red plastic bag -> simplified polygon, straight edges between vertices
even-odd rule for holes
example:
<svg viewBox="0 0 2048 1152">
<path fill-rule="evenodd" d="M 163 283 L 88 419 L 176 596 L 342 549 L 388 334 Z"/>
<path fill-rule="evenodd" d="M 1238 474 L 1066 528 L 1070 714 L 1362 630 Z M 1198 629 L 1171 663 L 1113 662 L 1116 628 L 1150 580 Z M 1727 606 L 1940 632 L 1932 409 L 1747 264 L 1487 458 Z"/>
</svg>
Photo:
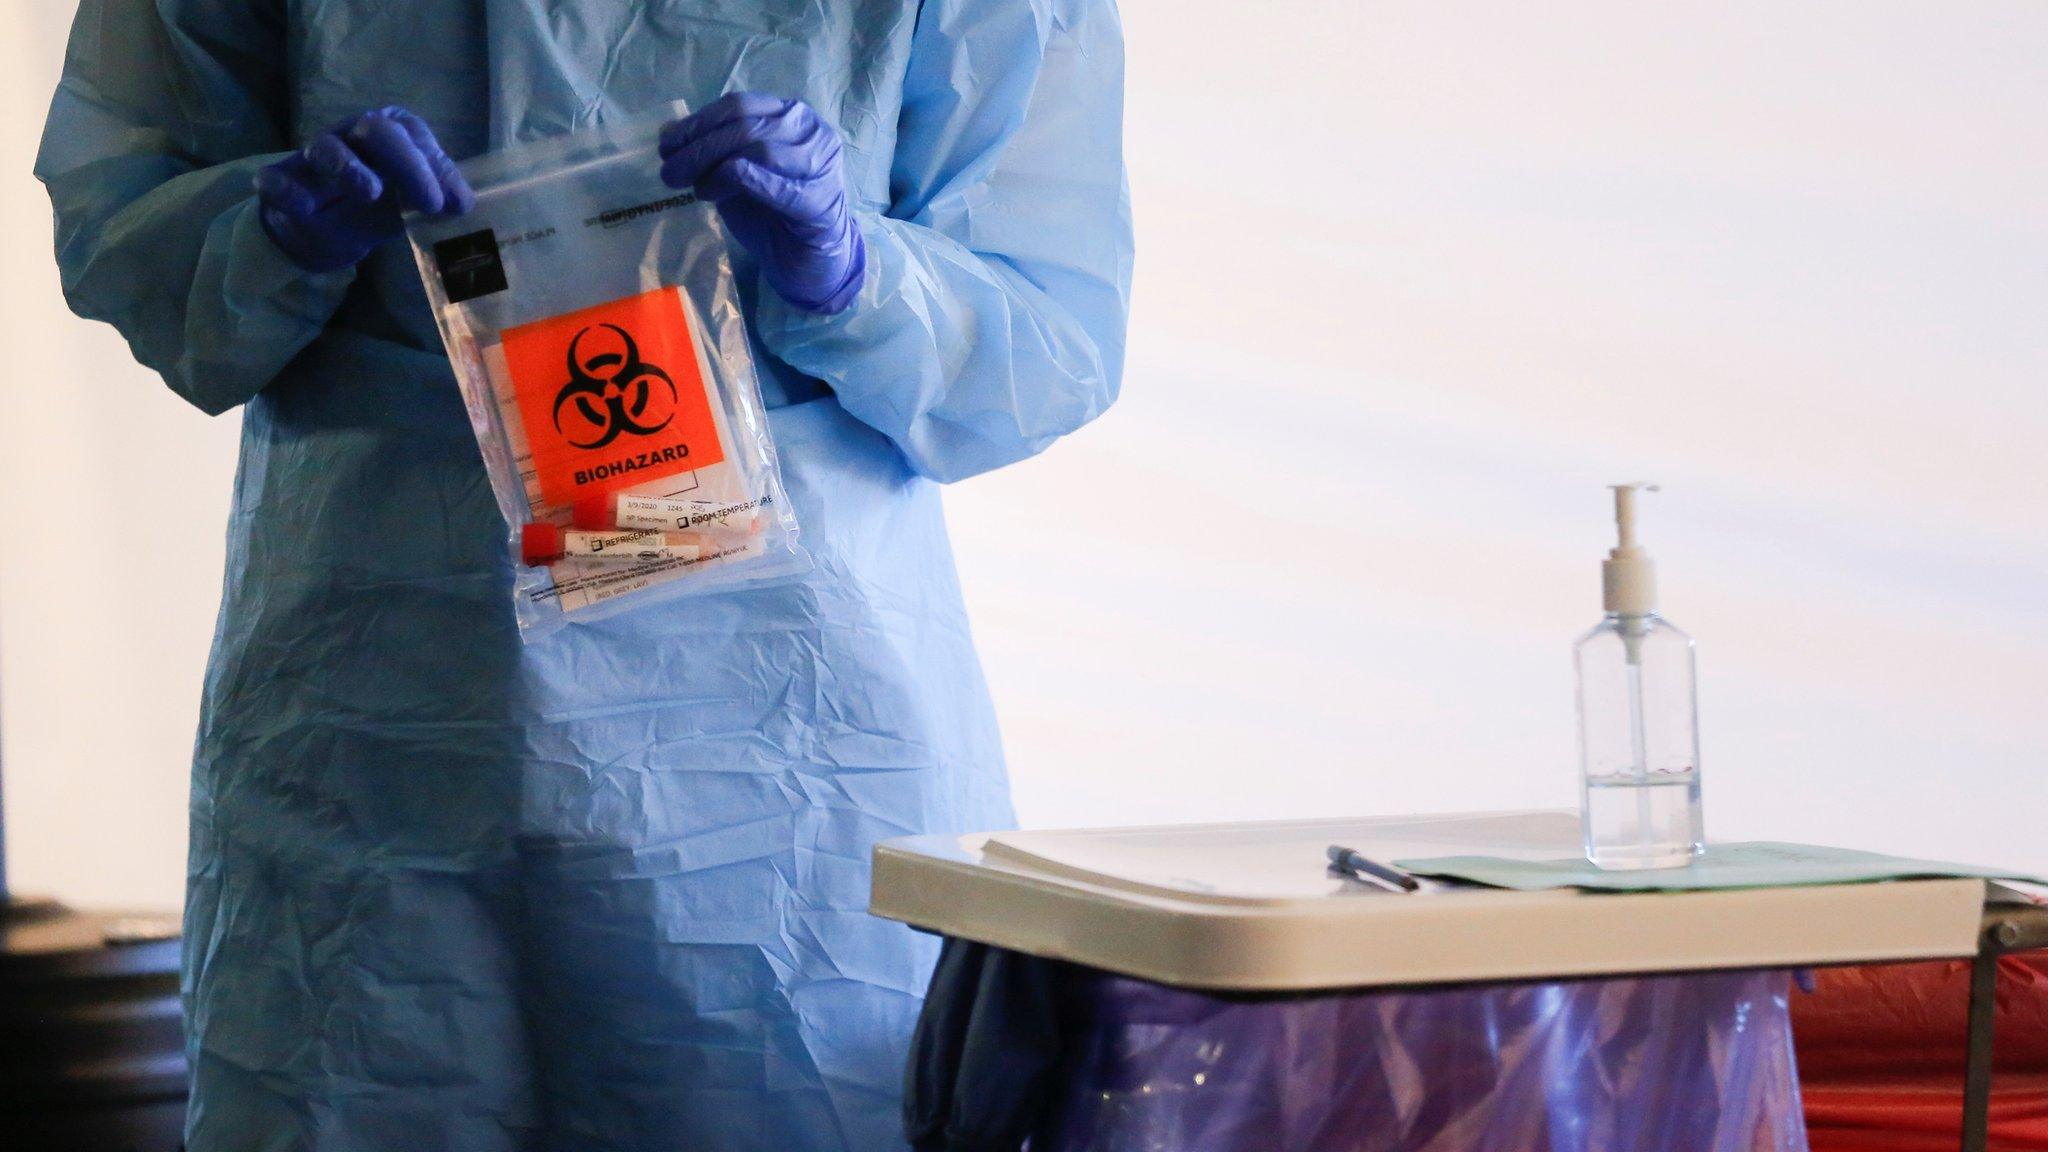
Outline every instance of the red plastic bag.
<svg viewBox="0 0 2048 1152">
<path fill-rule="evenodd" d="M 1811 1152 L 1955 1152 L 1959 1140 L 1966 1045 L 1970 966 L 1965 960 L 1825 970 L 1819 973 L 1817 993 L 1793 997 L 1793 1019 Z M 1995 1152 L 2048 1152 L 2048 955 L 2036 953 L 2002 957 L 1996 1004 L 1996 1068 L 1991 1106 L 1989 1147 Z"/>
</svg>

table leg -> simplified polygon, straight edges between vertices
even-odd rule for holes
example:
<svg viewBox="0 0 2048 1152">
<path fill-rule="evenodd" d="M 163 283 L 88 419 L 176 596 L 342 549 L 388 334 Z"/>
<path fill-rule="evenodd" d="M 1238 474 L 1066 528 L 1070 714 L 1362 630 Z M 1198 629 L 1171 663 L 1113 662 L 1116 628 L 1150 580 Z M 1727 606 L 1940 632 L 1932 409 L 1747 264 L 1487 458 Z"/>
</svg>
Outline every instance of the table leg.
<svg viewBox="0 0 2048 1152">
<path fill-rule="evenodd" d="M 1994 1051 L 1994 1026 L 1998 963 L 2001 956 L 2016 952 L 2048 948 L 2048 905 L 2004 903 L 1987 906 L 1971 979 L 1961 1146 L 1964 1152 L 1987 1152 Z"/>
<path fill-rule="evenodd" d="M 1968 1019 L 1967 1056 L 1963 1105 L 1961 1145 L 1963 1152 L 1986 1152 L 1988 1137 L 1988 1117 L 1993 1065 L 1996 985 L 2000 950 L 1988 939 L 1982 942 L 1972 965 Z"/>
</svg>

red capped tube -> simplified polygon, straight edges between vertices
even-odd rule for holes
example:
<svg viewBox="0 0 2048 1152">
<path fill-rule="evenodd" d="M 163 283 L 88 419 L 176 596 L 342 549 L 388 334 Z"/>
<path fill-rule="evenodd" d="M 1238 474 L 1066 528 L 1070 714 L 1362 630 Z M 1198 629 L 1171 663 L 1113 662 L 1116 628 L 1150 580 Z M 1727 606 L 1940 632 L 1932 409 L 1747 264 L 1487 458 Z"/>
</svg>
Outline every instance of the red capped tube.
<svg viewBox="0 0 2048 1152">
<path fill-rule="evenodd" d="M 564 554 L 562 529 L 552 523 L 539 521 L 526 524 L 522 529 L 522 560 L 528 566 L 543 565 L 562 558 Z"/>
<path fill-rule="evenodd" d="M 573 527 L 586 531 L 607 531 L 619 527 L 615 519 L 614 497 L 608 494 L 579 498 L 572 506 Z"/>
</svg>

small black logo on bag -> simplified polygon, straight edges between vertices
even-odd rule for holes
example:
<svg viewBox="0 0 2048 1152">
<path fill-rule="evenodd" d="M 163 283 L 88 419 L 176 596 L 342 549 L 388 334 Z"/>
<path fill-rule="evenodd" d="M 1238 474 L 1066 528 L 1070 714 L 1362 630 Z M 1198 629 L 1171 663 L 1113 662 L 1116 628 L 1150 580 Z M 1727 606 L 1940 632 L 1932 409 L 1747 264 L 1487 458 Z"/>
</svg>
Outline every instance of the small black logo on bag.
<svg viewBox="0 0 2048 1152">
<path fill-rule="evenodd" d="M 433 255 L 439 272 L 444 293 L 451 305 L 505 290 L 508 286 L 494 230 L 486 229 L 433 244 Z"/>
<path fill-rule="evenodd" d="M 606 323 L 584 328 L 569 343 L 567 358 L 570 379 L 556 396 L 552 415 L 556 429 L 573 446 L 586 450 L 604 448 L 622 435 L 650 436 L 665 429 L 674 417 L 678 394 L 672 378 L 662 368 L 642 360 L 636 342 L 622 327 Z"/>
</svg>

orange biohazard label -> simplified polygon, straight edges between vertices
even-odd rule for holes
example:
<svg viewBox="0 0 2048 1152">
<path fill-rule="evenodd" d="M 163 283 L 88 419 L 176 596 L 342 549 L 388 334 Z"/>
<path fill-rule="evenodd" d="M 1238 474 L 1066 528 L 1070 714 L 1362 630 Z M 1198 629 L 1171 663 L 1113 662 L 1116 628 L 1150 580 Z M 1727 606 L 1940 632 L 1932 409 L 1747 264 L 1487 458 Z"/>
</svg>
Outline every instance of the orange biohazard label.
<svg viewBox="0 0 2048 1152">
<path fill-rule="evenodd" d="M 501 336 L 507 368 L 545 502 L 556 505 L 720 463 L 724 459 L 692 332 L 676 288 L 667 287 L 505 330 Z"/>
</svg>

